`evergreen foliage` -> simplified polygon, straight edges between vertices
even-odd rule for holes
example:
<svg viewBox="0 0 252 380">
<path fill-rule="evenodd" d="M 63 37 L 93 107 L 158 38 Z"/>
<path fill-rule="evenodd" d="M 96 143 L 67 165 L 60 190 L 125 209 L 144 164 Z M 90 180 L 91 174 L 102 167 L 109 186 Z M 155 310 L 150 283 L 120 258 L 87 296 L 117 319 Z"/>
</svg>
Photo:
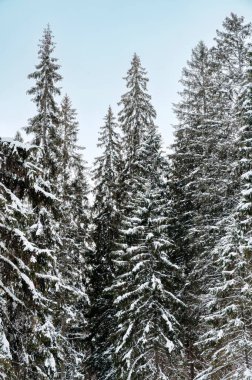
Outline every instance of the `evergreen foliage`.
<svg viewBox="0 0 252 380">
<path fill-rule="evenodd" d="M 183 334 L 184 344 L 186 348 L 188 364 L 184 367 L 192 380 L 204 364 L 201 353 L 195 345 L 201 332 L 205 330 L 204 322 L 200 319 L 203 311 L 202 297 L 208 294 L 210 288 L 218 279 L 218 271 L 212 261 L 209 252 L 215 249 L 216 243 L 223 235 L 227 218 L 236 203 L 236 198 L 239 191 L 239 182 L 237 178 L 237 171 L 236 158 L 238 154 L 237 133 L 240 123 L 239 99 L 242 87 L 247 60 L 246 55 L 248 37 L 250 33 L 250 25 L 244 25 L 244 19 L 232 14 L 223 23 L 224 31 L 217 31 L 216 45 L 209 50 L 201 41 L 192 52 L 192 60 L 187 62 L 188 66 L 183 70 L 181 100 L 176 106 L 175 110 L 179 123 L 176 127 L 175 137 L 174 152 L 172 156 L 172 184 L 177 231 L 175 239 L 178 246 L 178 260 L 183 263 L 185 271 L 185 281 L 182 300 L 188 305 L 188 309 L 181 322 L 185 330 Z"/>
<path fill-rule="evenodd" d="M 137 147 L 141 144 L 146 127 L 152 124 L 153 120 L 156 116 L 156 112 L 150 102 L 151 97 L 147 92 L 147 85 L 148 79 L 146 75 L 146 70 L 141 65 L 140 59 L 135 52 L 131 62 L 131 66 L 127 73 L 127 75 L 124 79 L 126 80 L 126 85 L 129 90 L 121 98 L 119 104 L 123 107 L 119 113 L 118 120 L 124 134 L 124 145 L 126 154 L 129 162 L 134 161 L 134 158 Z"/>
<path fill-rule="evenodd" d="M 251 144 L 252 110 L 252 53 L 250 53 L 250 64 L 247 75 L 247 79 L 242 96 L 243 122 L 238 134 L 239 144 L 239 171 L 241 187 L 239 202 L 226 222 L 225 233 L 213 252 L 213 260 L 220 274 L 217 282 L 206 299 L 206 309 L 208 313 L 205 318 L 209 325 L 207 331 L 202 337 L 201 343 L 205 349 L 208 367 L 198 378 L 203 379 L 251 379 L 252 375 L 251 366 L 251 324 L 250 320 L 251 304 L 251 288 L 252 284 L 251 269 L 251 176 L 252 148 Z"/>
<path fill-rule="evenodd" d="M 60 95 L 60 88 L 56 86 L 62 78 L 58 71 L 61 66 L 57 63 L 58 59 L 52 57 L 55 47 L 52 34 L 49 25 L 44 31 L 42 39 L 39 46 L 39 50 L 38 54 L 39 62 L 36 66 L 36 70 L 27 77 L 35 80 L 35 84 L 27 93 L 33 97 L 32 99 L 37 108 L 37 114 L 29 120 L 28 126 L 24 128 L 27 134 L 34 134 L 32 143 L 37 145 L 43 147 L 43 152 L 42 159 L 45 178 L 50 177 L 51 180 L 57 176 L 58 172 L 57 162 L 61 157 L 61 152 L 59 148 L 60 141 L 59 126 L 59 108 L 54 97 Z"/>
<path fill-rule="evenodd" d="M 65 354 L 67 359 L 62 363 L 61 370 L 66 372 L 66 378 L 82 379 L 84 375 L 84 362 L 87 350 L 85 344 L 87 333 L 87 323 L 86 316 L 89 303 L 89 298 L 86 290 L 88 278 L 87 259 L 90 249 L 89 245 L 90 243 L 88 228 L 89 208 L 87 195 L 88 193 L 88 186 L 86 176 L 86 168 L 81 152 L 84 148 L 78 146 L 77 141 L 77 136 L 79 128 L 76 111 L 72 106 L 70 99 L 66 94 L 61 102 L 59 117 L 60 123 L 59 127 L 60 131 L 61 143 L 60 147 L 61 153 L 61 159 L 58 163 L 59 171 L 58 180 L 57 195 L 61 203 L 60 209 L 59 228 L 61 239 L 58 261 L 58 270 L 61 276 L 64 286 L 59 296 L 58 301 L 60 306 L 57 315 L 57 322 L 61 329 L 62 336 L 67 340 L 64 344 Z"/>
<path fill-rule="evenodd" d="M 137 161 L 138 148 L 143 143 L 144 135 L 153 124 L 156 116 L 156 113 L 151 103 L 151 97 L 147 91 L 147 84 L 149 80 L 147 77 L 146 71 L 141 65 L 140 59 L 135 53 L 134 55 L 130 67 L 125 78 L 126 82 L 126 87 L 130 90 L 121 97 L 119 104 L 123 108 L 119 111 L 118 118 L 119 124 L 123 134 L 122 139 L 123 162 L 122 169 L 118 179 L 121 198 L 120 197 L 121 207 L 127 210 L 129 197 L 131 193 L 133 185 L 131 182 L 136 172 L 135 162 Z"/>
<path fill-rule="evenodd" d="M 161 167 L 162 159 L 160 149 L 160 139 L 156 132 L 156 128 L 153 124 L 146 133 L 144 140 L 136 151 L 138 159 L 135 163 L 135 176 L 133 180 L 132 195 L 129 202 L 129 213 L 123 217 L 118 244 L 118 249 L 113 253 L 116 267 L 116 274 L 113 285 L 109 290 L 114 294 L 114 302 L 116 309 L 117 325 L 112 337 L 111 342 L 114 352 L 113 358 L 114 370 L 113 376 L 117 379 L 167 379 L 174 368 L 173 353 L 181 349 L 181 345 L 178 335 L 179 326 L 175 315 L 176 308 L 181 307 L 182 303 L 177 297 L 175 290 L 179 275 L 179 267 L 172 262 L 173 243 L 169 239 L 169 209 L 167 209 L 166 198 L 162 198 L 162 176 Z"/>
<path fill-rule="evenodd" d="M 223 168 L 221 158 L 222 142 L 225 137 L 225 125 L 220 117 L 224 103 L 223 97 L 219 87 L 217 68 L 210 51 L 203 42 L 199 43 L 193 50 L 191 60 L 187 62 L 187 67 L 183 69 L 181 101 L 176 105 L 175 110 L 179 123 L 176 127 L 175 135 L 174 152 L 171 157 L 172 161 L 172 171 L 171 182 L 174 204 L 176 225 L 175 240 L 177 244 L 177 259 L 179 264 L 183 266 L 185 274 L 185 280 L 183 292 L 183 299 L 188 308 L 182 318 L 181 323 L 184 329 L 183 338 L 186 349 L 188 363 L 185 369 L 190 379 L 194 378 L 197 369 L 201 367 L 200 355 L 194 346 L 200 326 L 199 319 L 201 312 L 201 304 L 198 298 L 199 293 L 203 293 L 206 285 L 209 281 L 208 275 L 211 276 L 211 267 L 206 274 L 204 270 L 208 262 L 207 252 L 213 247 L 218 231 L 217 222 L 222 216 L 223 197 L 227 192 L 227 184 L 220 181 Z M 217 157 L 220 165 L 216 164 Z"/>
<path fill-rule="evenodd" d="M 110 332 L 113 326 L 114 312 L 113 301 L 111 296 L 104 291 L 109 286 L 110 286 L 114 277 L 114 265 L 112 259 L 112 252 L 115 247 L 115 240 L 117 239 L 120 220 L 120 210 L 118 189 L 118 185 L 117 181 L 120 170 L 121 161 L 120 140 L 117 130 L 118 127 L 111 108 L 110 106 L 104 120 L 106 122 L 100 131 L 98 147 L 102 148 L 102 154 L 95 161 L 93 177 L 95 185 L 94 190 L 93 221 L 93 238 L 95 246 L 94 256 L 92 260 L 92 266 L 93 270 L 90 282 L 90 290 L 92 306 L 90 313 L 90 331 L 91 345 L 90 362 L 91 372 L 95 373 L 98 379 L 105 379 L 108 373 L 111 369 L 111 354 L 108 343 Z"/>
<path fill-rule="evenodd" d="M 31 161 L 31 152 L 36 148 L 10 139 L 6 140 L 1 142 L 1 280 L 2 298 L 1 309 L 2 331 L 2 340 L 5 344 L 4 349 L 8 359 L 4 358 L 7 369 L 6 376 L 12 379 L 28 378 L 33 379 L 52 378 L 56 369 L 55 362 L 59 359 L 57 350 L 58 338 L 57 334 L 51 323 L 51 312 L 54 302 L 50 296 L 53 285 L 59 280 L 53 274 L 49 285 L 48 280 L 56 265 L 55 257 L 51 249 L 52 245 L 48 233 L 50 221 L 45 225 L 47 214 L 45 210 L 46 205 L 50 208 L 53 196 L 38 185 L 41 172 Z M 11 367 L 13 372 L 8 372 Z"/>
</svg>

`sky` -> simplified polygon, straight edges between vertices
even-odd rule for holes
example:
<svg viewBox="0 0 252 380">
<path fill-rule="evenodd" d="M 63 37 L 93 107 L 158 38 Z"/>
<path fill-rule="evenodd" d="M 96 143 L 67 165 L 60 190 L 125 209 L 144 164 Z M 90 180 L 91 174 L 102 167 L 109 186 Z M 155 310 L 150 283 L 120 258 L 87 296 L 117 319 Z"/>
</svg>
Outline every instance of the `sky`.
<svg viewBox="0 0 252 380">
<path fill-rule="evenodd" d="M 179 81 L 182 69 L 191 55 L 191 51 L 201 39 L 211 47 L 217 29 L 222 29 L 223 19 L 232 12 L 244 17 L 247 22 L 252 21 L 252 0 L 67 0 L 0 0 L 0 49 L 1 53 L 0 66 L 0 137 L 13 137 L 17 131 L 26 125 L 28 119 L 36 114 L 36 108 L 30 97 L 26 92 L 34 83 L 26 77 L 33 72 L 37 63 L 38 43 L 48 22 L 53 32 L 56 44 L 54 55 L 58 59 L 61 66 L 60 72 L 63 77 L 62 86 L 62 95 L 67 93 L 78 113 L 78 119 L 80 124 L 79 143 L 86 147 L 85 156 L 90 165 L 99 152 L 96 147 L 99 129 L 103 124 L 103 119 L 110 104 L 115 114 L 119 111 L 118 103 L 122 94 L 127 91 L 124 78 L 129 68 L 132 57 L 135 52 L 141 57 L 142 66 L 147 69 L 149 80 L 148 89 L 157 113 L 157 122 L 166 148 L 173 142 L 173 126 L 176 122 L 171 104 L 178 102 Z"/>
</svg>

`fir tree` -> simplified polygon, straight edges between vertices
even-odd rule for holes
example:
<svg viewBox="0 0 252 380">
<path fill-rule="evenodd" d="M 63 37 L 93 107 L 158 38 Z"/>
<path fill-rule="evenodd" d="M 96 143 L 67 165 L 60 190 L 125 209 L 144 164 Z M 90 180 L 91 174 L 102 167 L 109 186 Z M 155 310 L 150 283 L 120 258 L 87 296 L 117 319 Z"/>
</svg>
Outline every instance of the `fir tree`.
<svg viewBox="0 0 252 380">
<path fill-rule="evenodd" d="M 208 365 L 205 371 L 196 378 L 201 379 L 252 379 L 251 362 L 251 349 L 252 345 L 251 336 L 251 290 L 252 286 L 251 265 L 251 212 L 252 208 L 251 199 L 252 192 L 251 187 L 251 162 L 252 148 L 251 144 L 252 112 L 252 92 L 251 88 L 252 78 L 251 65 L 248 70 L 247 81 L 242 97 L 242 105 L 243 109 L 242 116 L 243 123 L 239 131 L 239 166 L 241 186 L 239 203 L 226 221 L 225 233 L 213 251 L 212 258 L 219 274 L 218 282 L 212 288 L 206 299 L 206 309 L 208 313 L 204 318 L 208 323 L 208 331 L 202 336 L 200 344 L 204 347 L 204 352 Z M 252 53 L 250 53 L 250 61 L 252 64 Z"/>
<path fill-rule="evenodd" d="M 40 217 L 47 215 L 42 210 L 51 203 L 53 196 L 37 184 L 41 173 L 39 168 L 32 163 L 32 154 L 36 148 L 16 141 L 8 140 L 1 142 L 1 212 L 0 216 L 1 252 L 1 267 L 0 271 L 1 277 L 2 300 L 1 307 L 2 331 L 1 340 L 6 343 L 3 348 L 6 354 L 2 364 L 7 367 L 6 377 L 13 379 L 27 378 L 32 379 L 54 378 L 56 371 L 56 361 L 60 352 L 57 346 L 59 342 L 58 337 L 51 323 L 51 316 L 49 311 L 54 302 L 50 295 L 49 285 L 51 289 L 58 280 L 55 276 L 49 276 L 55 263 L 50 244 L 38 245 L 38 235 L 45 237 L 50 226 L 48 224 L 45 230 L 36 213 L 36 207 L 41 209 Z M 47 282 L 50 277 L 50 285 Z"/>
<path fill-rule="evenodd" d="M 187 360 L 185 364 L 185 379 L 189 372 L 190 379 L 194 379 L 195 374 L 202 364 L 200 354 L 194 346 L 200 327 L 201 304 L 198 296 L 208 290 L 209 282 L 214 280 L 211 266 L 208 261 L 208 253 L 213 247 L 221 232 L 218 224 L 234 202 L 229 195 L 232 182 L 229 175 L 230 167 L 225 148 L 231 143 L 226 139 L 230 127 L 225 118 L 227 103 L 225 94 L 222 90 L 218 63 L 215 59 L 212 49 L 208 49 L 204 43 L 200 42 L 192 52 L 192 57 L 183 70 L 181 100 L 174 108 L 178 119 L 175 134 L 174 152 L 171 156 L 172 160 L 172 171 L 171 182 L 176 218 L 176 233 L 174 238 L 177 244 L 177 256 L 178 264 L 183 266 L 185 273 L 185 284 L 182 298 L 188 307 L 186 314 L 181 316 L 181 323 L 184 327 L 183 339 L 187 352 Z M 196 330 L 193 326 L 197 326 Z"/>
<path fill-rule="evenodd" d="M 166 379 L 175 378 L 174 353 L 181 350 L 181 344 L 179 340 L 179 327 L 176 317 L 176 309 L 181 307 L 182 303 L 176 295 L 176 286 L 179 276 L 179 267 L 172 262 L 174 248 L 173 243 L 169 238 L 169 208 L 163 195 L 160 184 L 162 180 L 161 164 L 160 139 L 156 132 L 156 128 L 153 124 L 142 138 L 142 144 L 136 148 L 135 153 L 138 158 L 134 164 L 135 175 L 132 181 L 131 197 L 129 203 L 129 212 L 123 218 L 118 241 L 118 248 L 114 254 L 116 269 L 116 275 L 110 291 L 114 294 L 114 304 L 116 308 L 117 325 L 111 340 L 111 344 L 114 350 L 113 358 L 114 366 L 112 377 L 123 379 Z"/>
<path fill-rule="evenodd" d="M 223 23 L 223 30 L 217 30 L 216 45 L 212 49 L 214 58 L 218 69 L 218 80 L 221 91 L 225 98 L 225 102 L 222 106 L 222 111 L 219 117 L 225 126 L 226 134 L 222 140 L 222 151 L 221 158 L 223 170 L 220 174 L 222 181 L 228 183 L 228 192 L 226 195 L 226 205 L 227 211 L 226 216 L 234 204 L 233 200 L 239 193 L 239 184 L 236 165 L 239 155 L 238 151 L 239 149 L 236 143 L 238 131 L 242 124 L 241 109 L 239 100 L 241 96 L 243 86 L 245 79 L 248 62 L 247 56 L 249 44 L 249 40 L 251 36 L 251 23 L 246 24 L 243 17 L 239 17 L 232 13 L 229 17 L 226 17 Z"/>
<path fill-rule="evenodd" d="M 134 174 L 134 163 L 136 159 L 137 149 L 142 143 L 144 134 L 153 123 L 156 116 L 156 113 L 151 103 L 151 97 L 147 91 L 147 84 L 148 80 L 145 69 L 141 65 L 140 59 L 135 53 L 131 62 L 131 66 L 127 73 L 126 79 L 126 85 L 129 90 L 121 97 L 121 101 L 119 103 L 122 107 L 118 116 L 119 125 L 123 133 L 123 158 L 125 165 L 119 178 L 119 182 L 122 204 L 127 204 L 127 194 L 131 187 L 131 178 Z"/>
<path fill-rule="evenodd" d="M 135 53 L 131 63 L 131 68 L 129 69 L 126 77 L 125 78 L 129 91 L 122 96 L 119 105 L 123 106 L 122 110 L 119 113 L 119 119 L 120 125 L 124 134 L 124 143 L 126 152 L 129 160 L 134 160 L 134 152 L 141 143 L 143 137 L 143 133 L 147 127 L 153 123 L 153 119 L 156 117 L 156 113 L 150 102 L 151 97 L 147 92 L 147 85 L 148 79 L 146 76 L 146 70 L 141 65 L 140 59 Z"/>
<path fill-rule="evenodd" d="M 112 366 L 111 359 L 111 354 L 108 343 L 110 331 L 112 328 L 114 319 L 113 302 L 112 297 L 104 291 L 108 286 L 111 286 L 114 275 L 114 267 L 112 259 L 112 252 L 115 247 L 115 241 L 118 236 L 118 232 L 120 221 L 120 206 L 118 203 L 118 176 L 120 171 L 121 159 L 121 150 L 119 134 L 117 132 L 118 127 L 113 114 L 111 107 L 109 107 L 108 112 L 104 119 L 105 123 L 100 132 L 98 147 L 102 149 L 102 154 L 95 159 L 94 176 L 95 187 L 94 192 L 93 219 L 94 228 L 93 235 L 95 250 L 92 265 L 93 270 L 90 285 L 91 299 L 92 305 L 90 315 L 90 326 L 91 350 L 89 364 L 91 372 L 95 373 L 96 379 L 105 379 Z"/>
<path fill-rule="evenodd" d="M 35 135 L 32 141 L 32 143 L 44 148 L 42 158 L 45 175 L 50 176 L 51 179 L 57 175 L 58 171 L 57 163 L 61 154 L 59 147 L 60 142 L 59 125 L 59 110 L 55 98 L 56 96 L 60 95 L 60 88 L 56 86 L 62 78 L 58 72 L 60 67 L 56 58 L 52 57 L 55 47 L 52 34 L 49 25 L 44 31 L 42 39 L 39 46 L 39 50 L 38 54 L 39 62 L 36 66 L 36 70 L 27 77 L 35 80 L 35 84 L 27 93 L 33 96 L 32 100 L 36 104 L 37 110 L 37 115 L 30 119 L 28 126 L 24 128 L 26 133 Z"/>
<path fill-rule="evenodd" d="M 60 112 L 60 128 L 62 145 L 61 149 L 62 153 L 61 160 L 57 163 L 60 169 L 58 179 L 59 186 L 57 190 L 58 196 L 61 202 L 59 223 L 61 239 L 60 254 L 58 260 L 58 270 L 64 283 L 65 291 L 62 291 L 59 300 L 61 306 L 57 315 L 58 322 L 66 342 L 64 347 L 68 360 L 63 363 L 62 370 L 66 371 L 67 378 L 82 378 L 84 375 L 84 361 L 87 349 L 85 343 L 87 332 L 87 324 L 86 317 L 89 300 L 86 290 L 87 280 L 87 255 L 90 250 L 89 246 L 88 223 L 88 201 L 87 197 L 88 189 L 85 164 L 81 153 L 82 147 L 77 146 L 77 137 L 79 126 L 76 117 L 76 110 L 72 108 L 70 98 L 66 95 L 62 101 Z"/>
<path fill-rule="evenodd" d="M 60 121 L 60 111 L 56 101 L 56 96 L 60 94 L 60 90 L 56 85 L 61 79 L 58 69 L 57 59 L 52 57 L 55 46 L 49 25 L 44 31 L 39 50 L 39 62 L 34 73 L 30 74 L 28 78 L 35 79 L 35 84 L 27 93 L 32 95 L 37 108 L 37 115 L 29 120 L 29 124 L 25 129 L 28 134 L 33 133 L 32 143 L 39 147 L 36 153 L 32 157 L 34 164 L 41 168 L 41 172 L 36 181 L 36 190 L 45 195 L 49 194 L 50 202 L 46 204 L 38 203 L 35 198 L 31 205 L 36 216 L 32 231 L 34 241 L 39 248 L 49 249 L 51 253 L 51 262 L 45 257 L 41 262 L 47 270 L 47 274 L 42 277 L 40 281 L 41 290 L 52 303 L 51 307 L 44 313 L 45 329 L 47 335 L 53 348 L 53 357 L 44 363 L 48 368 L 53 364 L 47 375 L 53 379 L 58 371 L 67 376 L 68 368 L 73 358 L 68 349 L 73 347 L 68 338 L 68 330 L 65 326 L 64 314 L 71 312 L 69 305 L 65 305 L 62 301 L 66 294 L 66 289 L 70 290 L 67 277 L 62 269 L 62 257 L 59 252 L 65 253 L 65 243 L 67 238 L 63 233 L 67 227 L 62 230 L 63 217 L 62 196 L 63 188 L 57 184 L 61 182 L 61 177 L 63 162 L 63 139 Z M 84 296 L 80 290 L 77 295 Z M 66 357 L 70 358 L 67 362 Z"/>
<path fill-rule="evenodd" d="M 247 63 L 248 42 L 251 35 L 251 23 L 245 24 L 244 21 L 244 17 L 239 17 L 232 12 L 229 17 L 226 17 L 223 23 L 223 30 L 221 31 L 217 30 L 217 37 L 215 38 L 216 44 L 215 50 L 216 56 L 221 65 L 222 71 L 223 81 L 222 85 L 225 90 L 227 95 L 232 102 L 234 107 L 241 93 L 242 86 L 244 82 L 244 75 L 246 71 Z"/>
</svg>

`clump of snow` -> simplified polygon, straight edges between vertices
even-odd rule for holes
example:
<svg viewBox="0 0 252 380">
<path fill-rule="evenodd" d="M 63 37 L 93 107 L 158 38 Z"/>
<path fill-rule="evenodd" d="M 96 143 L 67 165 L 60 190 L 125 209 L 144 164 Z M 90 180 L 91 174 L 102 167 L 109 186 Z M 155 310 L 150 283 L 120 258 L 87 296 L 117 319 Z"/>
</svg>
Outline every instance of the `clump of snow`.
<svg viewBox="0 0 252 380">
<path fill-rule="evenodd" d="M 9 343 L 3 330 L 3 327 L 1 317 L 0 319 L 0 359 L 11 359 L 12 357 L 10 352 L 10 348 Z"/>
<path fill-rule="evenodd" d="M 36 145 L 32 145 L 27 143 L 23 143 L 15 140 L 13 138 L 7 137 L 1 137 L 0 140 L 0 142 L 7 143 L 9 144 L 12 149 L 13 147 L 15 151 L 18 148 L 20 148 L 24 150 L 29 150 L 35 147 L 37 148 L 37 146 Z"/>
<path fill-rule="evenodd" d="M 50 353 L 49 357 L 46 358 L 45 363 L 45 367 L 46 367 L 52 371 L 53 373 L 56 372 L 56 365 L 55 360 L 52 354 Z"/>
</svg>

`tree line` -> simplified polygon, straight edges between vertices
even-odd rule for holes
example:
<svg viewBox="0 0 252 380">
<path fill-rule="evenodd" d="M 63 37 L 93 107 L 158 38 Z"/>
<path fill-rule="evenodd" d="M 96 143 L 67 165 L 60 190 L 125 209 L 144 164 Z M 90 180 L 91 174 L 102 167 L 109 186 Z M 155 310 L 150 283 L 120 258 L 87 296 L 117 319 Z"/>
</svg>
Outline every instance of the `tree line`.
<svg viewBox="0 0 252 380">
<path fill-rule="evenodd" d="M 148 77 L 138 55 L 134 54 L 125 79 L 127 90 L 121 97 L 117 118 L 109 106 L 99 133 L 98 144 L 101 153 L 95 160 L 91 173 L 87 169 L 78 138 L 79 125 L 76 112 L 67 94 L 59 103 L 61 75 L 58 60 L 54 57 L 55 43 L 49 26 L 45 29 L 39 45 L 38 63 L 29 77 L 34 84 L 28 92 L 36 106 L 36 114 L 29 119 L 24 129 L 27 135 L 25 142 L 19 131 L 14 138 L 0 138 L 0 379 L 18 380 L 22 379 L 149 380 L 252 380 L 252 137 L 252 73 L 251 24 L 233 13 L 224 20 L 222 30 L 217 30 L 212 48 L 200 40 L 182 72 L 180 98 L 174 109 L 178 120 L 174 128 L 175 137 L 171 153 L 164 152 L 156 121 L 156 113 L 147 89 Z M 93 195 L 93 202 L 88 201 L 90 191 Z"/>
</svg>

